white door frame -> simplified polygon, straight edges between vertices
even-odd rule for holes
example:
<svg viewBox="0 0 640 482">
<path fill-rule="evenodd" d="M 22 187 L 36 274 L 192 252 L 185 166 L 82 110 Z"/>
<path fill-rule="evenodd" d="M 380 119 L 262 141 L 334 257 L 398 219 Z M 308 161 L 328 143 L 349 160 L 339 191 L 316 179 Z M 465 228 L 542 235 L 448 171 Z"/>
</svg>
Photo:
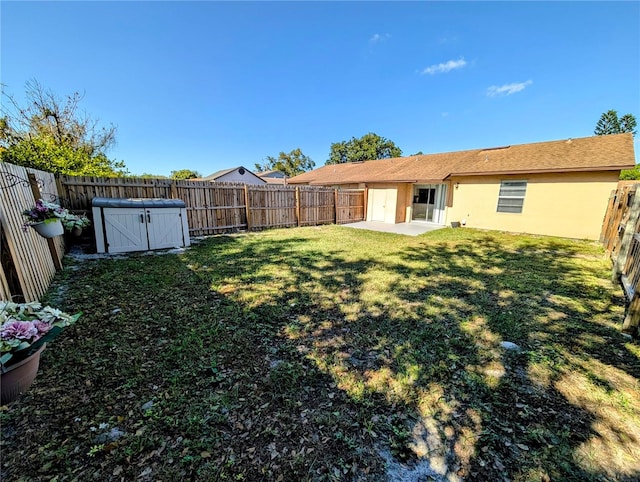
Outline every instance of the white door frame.
<svg viewBox="0 0 640 482">
<path fill-rule="evenodd" d="M 446 186 L 443 182 L 436 184 L 413 184 L 412 189 L 412 211 L 411 222 L 426 222 L 443 225 L 445 220 Z M 435 190 L 432 192 L 427 192 L 427 197 L 426 202 L 416 202 L 419 197 L 419 189 Z M 424 218 L 422 218 L 422 212 L 424 212 Z M 434 202 L 428 202 L 432 200 Z"/>
</svg>

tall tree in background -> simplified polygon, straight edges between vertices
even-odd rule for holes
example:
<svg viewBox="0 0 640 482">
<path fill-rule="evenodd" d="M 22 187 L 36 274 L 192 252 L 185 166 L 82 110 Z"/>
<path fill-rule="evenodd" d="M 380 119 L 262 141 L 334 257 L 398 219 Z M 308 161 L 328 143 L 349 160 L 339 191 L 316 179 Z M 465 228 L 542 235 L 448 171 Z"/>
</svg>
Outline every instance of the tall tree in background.
<svg viewBox="0 0 640 482">
<path fill-rule="evenodd" d="M 336 164 L 397 157 L 402 156 L 402 150 L 399 148 L 390 140 L 373 133 L 368 133 L 360 138 L 353 137 L 348 141 L 344 141 L 332 144 L 329 158 L 325 164 Z"/>
<path fill-rule="evenodd" d="M 106 153 L 115 143 L 116 128 L 112 125 L 108 127 L 99 127 L 98 121 L 79 111 L 79 106 L 82 96 L 77 92 L 61 98 L 34 80 L 26 83 L 26 103 L 23 107 L 10 95 L 3 90 L 2 95 L 5 101 L 2 106 L 0 124 L 0 160 L 22 166 L 48 171 L 57 174 L 107 176 L 127 175 L 123 161 L 116 161 L 108 158 Z"/>
<path fill-rule="evenodd" d="M 255 163 L 255 167 L 258 172 L 277 170 L 283 172 L 289 177 L 293 177 L 302 173 L 313 169 L 316 163 L 309 157 L 303 154 L 300 148 L 296 148 L 288 153 L 280 152 L 277 158 L 271 156 L 267 156 L 263 164 Z"/>
<path fill-rule="evenodd" d="M 180 169 L 182 170 L 171 171 L 171 179 L 178 180 L 185 180 L 202 177 L 199 172 L 187 169 Z"/>
<path fill-rule="evenodd" d="M 626 114 L 619 118 L 616 110 L 609 110 L 601 115 L 594 131 L 594 135 L 603 135 L 625 133 L 631 132 L 635 137 L 637 124 L 635 116 L 631 114 Z"/>
<path fill-rule="evenodd" d="M 635 136 L 636 132 L 635 129 L 637 124 L 635 116 L 631 114 L 626 114 L 619 118 L 616 110 L 609 110 L 601 115 L 594 131 L 595 135 L 605 135 L 631 132 Z M 626 170 L 622 170 L 620 174 L 620 180 L 636 180 L 640 179 L 640 165 L 636 165 L 633 169 Z"/>
</svg>

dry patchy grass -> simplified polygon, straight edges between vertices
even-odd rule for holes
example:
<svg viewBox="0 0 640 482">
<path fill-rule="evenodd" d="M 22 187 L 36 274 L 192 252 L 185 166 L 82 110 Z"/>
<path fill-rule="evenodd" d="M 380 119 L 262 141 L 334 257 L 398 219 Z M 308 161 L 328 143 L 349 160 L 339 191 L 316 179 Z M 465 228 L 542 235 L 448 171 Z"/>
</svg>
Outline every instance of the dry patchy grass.
<svg viewBox="0 0 640 482">
<path fill-rule="evenodd" d="M 588 242 L 450 229 L 414 238 L 329 226 L 209 238 L 180 256 L 141 256 L 83 263 L 68 269 L 48 296 L 67 310 L 86 312 L 78 325 L 69 329 L 44 353 L 41 373 L 29 394 L 2 411 L 2 480 L 187 480 L 384 480 L 387 474 L 399 478 L 416 466 L 443 480 L 636 480 L 640 475 L 639 347 L 618 333 L 624 310 L 621 289 L 608 283 L 609 267 L 597 245 Z M 100 442 L 99 433 L 115 427 L 124 434 L 115 441 Z M 520 351 L 507 351 L 499 346 L 503 340 L 519 344 Z"/>
</svg>

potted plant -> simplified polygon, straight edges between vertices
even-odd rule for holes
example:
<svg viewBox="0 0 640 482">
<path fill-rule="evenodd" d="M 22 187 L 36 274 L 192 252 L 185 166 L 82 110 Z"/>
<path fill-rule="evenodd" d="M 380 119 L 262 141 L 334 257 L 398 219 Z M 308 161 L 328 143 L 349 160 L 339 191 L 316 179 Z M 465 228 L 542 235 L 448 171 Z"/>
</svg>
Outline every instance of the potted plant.
<svg viewBox="0 0 640 482">
<path fill-rule="evenodd" d="M 77 215 L 69 213 L 61 220 L 65 229 L 70 232 L 76 236 L 81 236 L 83 229 L 91 225 L 91 222 L 88 217 L 84 214 Z"/>
<path fill-rule="evenodd" d="M 67 326 L 71 325 L 80 317 L 80 313 L 74 315 L 70 315 L 50 306 L 42 306 L 39 302 L 23 303 L 17 303 L 0 301 L 0 403 L 5 404 L 14 400 L 29 388 L 36 376 L 39 364 L 40 354 L 48 343 Z"/>
<path fill-rule="evenodd" d="M 34 206 L 30 209 L 23 211 L 23 215 L 28 219 L 24 224 L 25 228 L 32 227 L 43 237 L 49 238 L 63 234 L 64 230 L 61 220 L 68 216 L 68 211 L 57 204 L 39 199 Z"/>
</svg>

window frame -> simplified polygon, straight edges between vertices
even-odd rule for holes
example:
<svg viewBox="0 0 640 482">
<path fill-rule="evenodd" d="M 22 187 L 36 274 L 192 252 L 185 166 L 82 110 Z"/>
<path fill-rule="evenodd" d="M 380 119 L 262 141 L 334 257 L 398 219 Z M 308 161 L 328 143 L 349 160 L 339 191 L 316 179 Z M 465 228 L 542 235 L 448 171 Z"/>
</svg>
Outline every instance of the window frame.
<svg viewBox="0 0 640 482">
<path fill-rule="evenodd" d="M 500 182 L 496 212 L 504 214 L 522 214 L 524 210 L 524 205 L 528 181 L 525 179 L 512 179 L 507 180 L 501 180 Z M 519 206 L 512 201 L 520 201 Z M 513 193 L 514 190 L 519 193 L 515 195 Z M 507 201 L 507 203 L 501 202 L 502 200 Z M 515 184 L 520 184 L 519 186 Z"/>
</svg>

